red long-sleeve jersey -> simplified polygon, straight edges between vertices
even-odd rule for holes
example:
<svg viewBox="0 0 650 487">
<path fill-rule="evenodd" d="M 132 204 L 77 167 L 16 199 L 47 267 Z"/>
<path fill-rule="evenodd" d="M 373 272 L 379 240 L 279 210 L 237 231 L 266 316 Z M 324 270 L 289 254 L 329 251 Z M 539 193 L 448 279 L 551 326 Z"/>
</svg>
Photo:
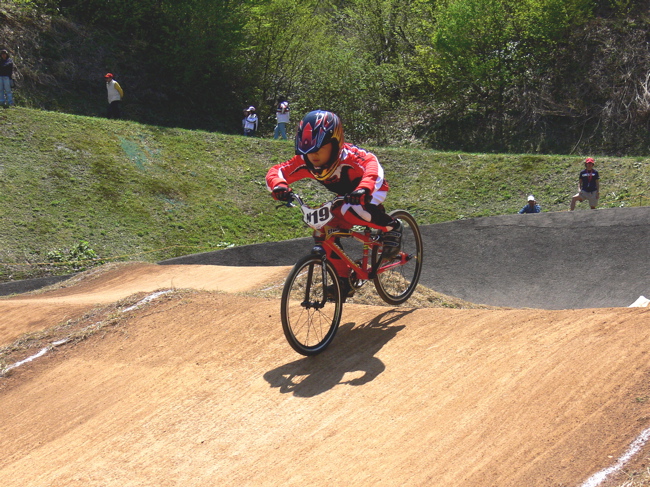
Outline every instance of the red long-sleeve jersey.
<svg viewBox="0 0 650 487">
<path fill-rule="evenodd" d="M 359 188 L 367 188 L 372 195 L 375 191 L 384 192 L 383 199 L 389 187 L 384 178 L 384 170 L 374 154 L 346 142 L 341 153 L 338 166 L 330 178 L 319 182 L 331 191 L 339 195 L 345 195 Z M 276 165 L 270 168 L 266 177 L 267 188 L 271 191 L 276 186 L 281 183 L 291 184 L 296 181 L 307 178 L 317 179 L 315 175 L 305 161 L 302 156 L 297 155 L 287 161 Z"/>
</svg>

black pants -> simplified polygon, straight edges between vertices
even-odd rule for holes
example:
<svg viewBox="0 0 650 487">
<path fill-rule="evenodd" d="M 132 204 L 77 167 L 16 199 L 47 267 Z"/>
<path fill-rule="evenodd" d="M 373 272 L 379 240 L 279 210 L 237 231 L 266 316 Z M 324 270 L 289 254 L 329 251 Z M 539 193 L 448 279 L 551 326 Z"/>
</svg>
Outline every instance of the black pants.
<svg viewBox="0 0 650 487">
<path fill-rule="evenodd" d="M 117 119 L 121 118 L 121 114 L 120 107 L 121 102 L 119 101 L 114 101 L 109 104 L 107 112 L 107 118 L 112 119 Z"/>
</svg>

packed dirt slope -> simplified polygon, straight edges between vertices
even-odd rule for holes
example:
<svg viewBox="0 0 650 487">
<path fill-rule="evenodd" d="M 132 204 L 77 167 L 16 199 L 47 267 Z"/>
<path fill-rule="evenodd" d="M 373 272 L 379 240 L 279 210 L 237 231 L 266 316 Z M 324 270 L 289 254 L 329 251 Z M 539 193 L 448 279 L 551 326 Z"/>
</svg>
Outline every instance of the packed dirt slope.
<svg viewBox="0 0 650 487">
<path fill-rule="evenodd" d="M 150 292 L 160 289 L 177 289 L 190 288 L 199 290 L 239 292 L 258 287 L 268 282 L 276 282 L 288 273 L 288 267 L 272 267 L 242 268 L 227 266 L 210 266 L 200 265 L 178 266 L 161 266 L 150 264 L 120 265 L 112 272 L 97 271 L 97 276 L 85 274 L 82 281 L 73 278 L 59 285 L 52 286 L 54 290 L 44 293 L 23 294 L 11 299 L 0 300 L 0 310 L 2 317 L 0 324 L 0 346 L 6 345 L 22 334 L 36 331 L 79 316 L 85 311 L 97 306 L 104 306 L 140 292 Z"/>
<path fill-rule="evenodd" d="M 340 330 L 328 351 L 308 359 L 294 354 L 281 333 L 278 298 L 240 294 L 241 290 L 273 287 L 287 269 L 136 265 L 119 267 L 99 276 L 43 293 L 0 300 L 0 345 L 16 344 L 17 337 L 78 317 L 92 334 L 55 347 L 43 356 L 8 372 L 0 381 L 0 483 L 3 487 L 62 486 L 189 486 L 248 485 L 283 486 L 322 485 L 498 487 L 581 486 L 595 473 L 615 464 L 641 432 L 650 428 L 650 308 L 619 308 L 570 310 L 498 309 L 417 309 L 346 304 Z M 199 289 L 203 291 L 170 291 L 137 308 L 131 305 L 158 289 Z M 638 467 L 648 460 L 647 447 L 629 463 Z M 37 350 L 15 352 L 16 360 Z M 53 332 L 41 344 L 61 337 Z M 92 329 L 92 321 L 107 324 Z"/>
</svg>

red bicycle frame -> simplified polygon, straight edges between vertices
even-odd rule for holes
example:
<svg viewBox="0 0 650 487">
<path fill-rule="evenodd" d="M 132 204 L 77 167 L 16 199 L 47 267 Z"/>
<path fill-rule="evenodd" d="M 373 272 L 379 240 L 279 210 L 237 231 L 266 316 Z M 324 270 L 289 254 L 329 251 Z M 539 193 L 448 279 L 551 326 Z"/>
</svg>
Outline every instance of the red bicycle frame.
<svg viewBox="0 0 650 487">
<path fill-rule="evenodd" d="M 315 230 L 323 233 L 324 239 L 316 244 L 321 246 L 328 256 L 334 254 L 340 258 L 350 270 L 354 272 L 357 279 L 362 280 L 371 280 L 377 275 L 388 270 L 405 264 L 408 260 L 408 256 L 403 253 L 400 254 L 400 258 L 381 265 L 380 250 L 382 244 L 377 233 L 372 231 L 371 227 L 366 227 L 363 232 L 350 229 L 342 229 L 326 225 L 333 220 L 336 216 L 333 210 L 343 202 L 344 197 L 338 196 L 316 208 L 309 207 L 299 195 L 292 193 L 292 200 L 297 202 L 303 214 L 303 220 L 307 225 Z M 353 238 L 363 245 L 362 259 L 354 261 L 336 242 L 337 238 Z M 291 201 L 287 206 L 295 206 Z"/>
</svg>

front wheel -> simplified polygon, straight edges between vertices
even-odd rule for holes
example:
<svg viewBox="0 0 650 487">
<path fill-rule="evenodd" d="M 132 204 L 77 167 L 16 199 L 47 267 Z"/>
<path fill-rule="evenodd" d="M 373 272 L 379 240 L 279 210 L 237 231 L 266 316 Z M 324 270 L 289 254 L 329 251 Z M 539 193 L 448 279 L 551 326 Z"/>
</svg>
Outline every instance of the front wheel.
<svg viewBox="0 0 650 487">
<path fill-rule="evenodd" d="M 402 223 L 401 253 L 391 262 L 383 261 L 379 267 L 378 272 L 373 281 L 380 297 L 387 303 L 391 305 L 398 305 L 408 300 L 415 290 L 419 281 L 423 260 L 423 245 L 420 230 L 413 216 L 405 210 L 395 210 L 389 214 Z M 373 262 L 381 258 L 381 251 L 375 247 L 373 251 Z"/>
<path fill-rule="evenodd" d="M 306 356 L 315 355 L 321 352 L 330 344 L 334 337 L 340 322 L 343 303 L 338 279 L 335 270 L 331 264 L 320 255 L 308 255 L 297 262 L 287 277 L 284 287 L 281 302 L 281 316 L 283 329 L 286 339 L 295 351 Z"/>
</svg>

